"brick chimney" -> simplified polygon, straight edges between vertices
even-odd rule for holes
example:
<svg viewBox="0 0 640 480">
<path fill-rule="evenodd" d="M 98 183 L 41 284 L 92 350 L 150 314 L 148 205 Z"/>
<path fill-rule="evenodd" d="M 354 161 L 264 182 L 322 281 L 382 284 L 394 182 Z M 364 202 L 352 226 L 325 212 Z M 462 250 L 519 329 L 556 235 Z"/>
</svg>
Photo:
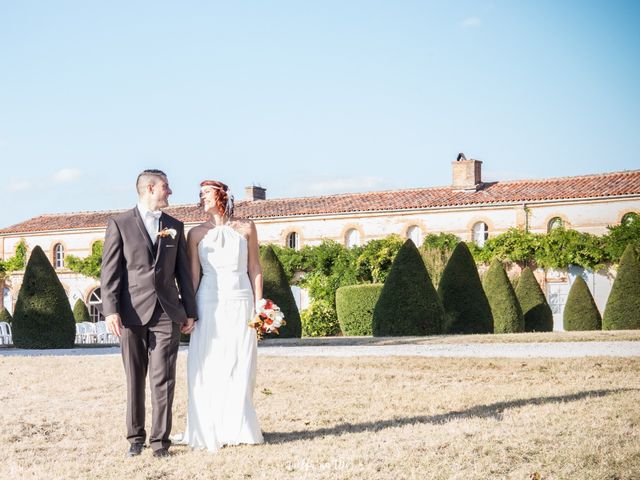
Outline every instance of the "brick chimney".
<svg viewBox="0 0 640 480">
<path fill-rule="evenodd" d="M 457 159 L 452 162 L 452 180 L 453 178 L 452 188 L 457 191 L 477 191 L 482 184 L 481 177 L 481 168 L 482 162 L 474 159 L 467 160 L 463 153 L 459 153 Z"/>
<path fill-rule="evenodd" d="M 266 200 L 266 188 L 261 187 L 259 186 L 254 185 L 245 187 L 245 199 L 251 201 L 262 200 Z"/>
</svg>

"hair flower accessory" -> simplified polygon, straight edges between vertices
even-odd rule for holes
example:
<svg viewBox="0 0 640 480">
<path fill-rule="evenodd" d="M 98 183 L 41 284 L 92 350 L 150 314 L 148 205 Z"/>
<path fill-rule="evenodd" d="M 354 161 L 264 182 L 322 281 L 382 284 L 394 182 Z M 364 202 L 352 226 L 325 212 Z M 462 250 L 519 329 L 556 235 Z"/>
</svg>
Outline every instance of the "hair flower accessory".
<svg viewBox="0 0 640 480">
<path fill-rule="evenodd" d="M 170 228 L 165 228 L 157 232 L 157 237 L 159 237 L 164 238 L 170 236 L 173 240 L 177 236 L 177 232 L 176 229 Z"/>
</svg>

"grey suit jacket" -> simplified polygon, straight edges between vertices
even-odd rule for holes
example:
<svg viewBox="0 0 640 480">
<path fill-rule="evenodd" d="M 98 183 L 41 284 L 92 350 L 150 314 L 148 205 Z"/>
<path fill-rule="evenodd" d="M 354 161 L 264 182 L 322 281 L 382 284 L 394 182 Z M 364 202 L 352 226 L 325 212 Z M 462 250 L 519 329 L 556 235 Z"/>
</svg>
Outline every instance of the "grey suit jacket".
<svg viewBox="0 0 640 480">
<path fill-rule="evenodd" d="M 158 301 L 166 313 L 174 322 L 183 323 L 189 318 L 197 318 L 196 303 L 188 257 L 183 223 L 163 212 L 159 220 L 160 229 L 175 229 L 177 233 L 176 237 L 166 236 L 157 238 L 157 254 L 153 254 L 154 248 L 138 209 L 134 208 L 109 219 L 103 250 L 101 277 L 101 291 L 103 312 L 105 316 L 116 313 L 120 314 L 123 324 L 132 326 L 148 324 Z"/>
</svg>

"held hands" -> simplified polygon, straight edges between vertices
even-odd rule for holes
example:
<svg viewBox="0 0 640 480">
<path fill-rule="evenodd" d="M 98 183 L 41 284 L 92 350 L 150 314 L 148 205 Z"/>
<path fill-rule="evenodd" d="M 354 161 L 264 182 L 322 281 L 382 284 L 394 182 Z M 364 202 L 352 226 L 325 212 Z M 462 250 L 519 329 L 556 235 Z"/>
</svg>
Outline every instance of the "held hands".
<svg viewBox="0 0 640 480">
<path fill-rule="evenodd" d="M 117 337 L 121 337 L 121 332 L 123 328 L 121 318 L 119 314 L 111 314 L 106 317 L 105 320 L 106 325 L 109 332 L 110 333 L 117 336 Z"/>
<path fill-rule="evenodd" d="M 182 325 L 181 330 L 182 333 L 187 334 L 191 334 L 195 326 L 195 320 L 192 318 L 188 318 L 186 323 Z"/>
</svg>

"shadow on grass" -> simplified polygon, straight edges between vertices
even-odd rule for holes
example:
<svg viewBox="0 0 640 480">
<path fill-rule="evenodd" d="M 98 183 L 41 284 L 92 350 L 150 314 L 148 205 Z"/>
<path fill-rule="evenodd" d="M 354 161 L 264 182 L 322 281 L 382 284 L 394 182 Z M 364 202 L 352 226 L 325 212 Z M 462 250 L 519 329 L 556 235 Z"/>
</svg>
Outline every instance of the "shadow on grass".
<svg viewBox="0 0 640 480">
<path fill-rule="evenodd" d="M 572 394 L 505 401 L 486 405 L 479 405 L 463 410 L 434 415 L 416 416 L 352 424 L 344 423 L 329 427 L 312 430 L 305 430 L 286 432 L 263 432 L 266 443 L 283 443 L 301 440 L 308 440 L 328 436 L 337 436 L 348 433 L 376 432 L 388 428 L 401 427 L 407 425 L 424 423 L 431 424 L 441 424 L 458 419 L 469 418 L 493 418 L 501 421 L 503 412 L 507 410 L 532 405 L 541 405 L 553 403 L 561 403 L 581 400 L 587 398 L 602 397 L 613 394 L 640 390 L 633 388 L 621 388 L 617 389 L 610 389 L 590 390 Z"/>
</svg>

